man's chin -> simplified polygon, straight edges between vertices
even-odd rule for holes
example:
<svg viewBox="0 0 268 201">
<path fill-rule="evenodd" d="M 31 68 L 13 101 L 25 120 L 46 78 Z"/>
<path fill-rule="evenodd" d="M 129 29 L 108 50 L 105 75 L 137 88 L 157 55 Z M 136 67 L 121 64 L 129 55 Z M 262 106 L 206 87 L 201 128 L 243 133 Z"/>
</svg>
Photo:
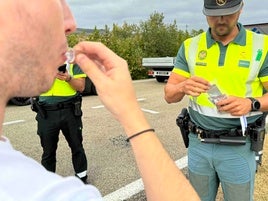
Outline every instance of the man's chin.
<svg viewBox="0 0 268 201">
<path fill-rule="evenodd" d="M 223 37 L 228 35 L 228 30 L 226 29 L 218 29 L 216 32 L 218 36 Z"/>
<path fill-rule="evenodd" d="M 40 89 L 39 95 L 46 92 L 50 89 L 51 85 L 47 87 L 43 87 L 41 91 Z"/>
<path fill-rule="evenodd" d="M 218 36 L 224 36 L 228 35 L 229 32 L 228 27 L 224 26 L 219 26 L 216 28 L 216 32 Z"/>
<path fill-rule="evenodd" d="M 38 90 L 37 94 L 38 92 L 38 96 L 39 95 L 43 93 L 48 91 L 52 86 L 53 84 L 53 80 L 49 81 L 51 80 L 48 81 L 48 80 L 41 85 L 40 86 L 40 90 Z"/>
</svg>

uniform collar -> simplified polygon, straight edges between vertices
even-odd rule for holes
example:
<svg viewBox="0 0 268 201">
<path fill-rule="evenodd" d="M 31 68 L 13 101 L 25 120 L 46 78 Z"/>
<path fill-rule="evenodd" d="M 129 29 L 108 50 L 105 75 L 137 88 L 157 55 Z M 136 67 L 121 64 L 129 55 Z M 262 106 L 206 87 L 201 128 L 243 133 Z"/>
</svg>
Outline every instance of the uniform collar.
<svg viewBox="0 0 268 201">
<path fill-rule="evenodd" d="M 239 33 L 236 37 L 232 42 L 241 46 L 245 46 L 246 44 L 246 31 L 244 27 L 243 27 L 241 23 L 238 23 L 237 25 L 239 29 Z M 210 27 L 206 33 L 207 43 L 207 48 L 209 49 L 212 45 L 216 43 L 216 41 L 212 38 L 211 34 L 211 30 Z"/>
</svg>

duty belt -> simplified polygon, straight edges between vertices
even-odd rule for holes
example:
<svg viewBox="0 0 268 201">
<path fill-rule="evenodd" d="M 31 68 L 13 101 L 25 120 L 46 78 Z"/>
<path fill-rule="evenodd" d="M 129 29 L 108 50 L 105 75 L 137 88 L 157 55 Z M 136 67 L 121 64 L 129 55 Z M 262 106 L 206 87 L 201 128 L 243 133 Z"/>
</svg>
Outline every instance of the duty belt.
<svg viewBox="0 0 268 201">
<path fill-rule="evenodd" d="M 227 130 L 207 130 L 200 127 L 196 125 L 191 121 L 190 120 L 188 125 L 189 127 L 189 131 L 190 131 L 195 134 L 199 135 L 200 138 L 218 138 L 221 136 L 234 137 L 245 136 L 249 135 L 249 131 L 251 127 L 255 125 L 255 123 L 251 124 L 248 125 L 246 130 L 243 136 L 242 129 L 240 128 L 235 128 Z"/>
<path fill-rule="evenodd" d="M 231 129 L 221 130 L 211 130 L 205 129 L 197 125 L 191 121 L 189 114 L 186 108 L 183 108 L 176 120 L 176 123 L 180 129 L 185 146 L 188 148 L 189 144 L 189 134 L 190 132 L 198 136 L 201 142 L 206 143 L 218 144 L 231 145 L 245 145 L 247 141 L 251 140 L 251 150 L 258 152 L 262 150 L 265 133 L 266 133 L 265 128 L 265 119 L 267 114 L 265 113 L 261 116 L 253 123 L 248 124 L 246 128 L 244 134 L 240 125 Z"/>
<path fill-rule="evenodd" d="M 242 130 L 241 128 L 237 128 L 226 130 L 207 130 L 200 127 L 196 126 L 193 122 L 189 121 L 189 129 L 192 133 L 197 134 L 200 139 L 201 142 L 207 143 L 218 144 L 233 145 L 237 146 L 238 145 L 245 145 L 247 136 L 250 136 L 250 130 L 256 126 L 256 123 L 249 124 L 243 135 Z"/>
<path fill-rule="evenodd" d="M 45 110 L 50 111 L 56 110 L 69 108 L 73 107 L 73 101 L 68 101 L 66 102 L 62 102 L 54 104 L 43 104 L 39 105 Z"/>
</svg>

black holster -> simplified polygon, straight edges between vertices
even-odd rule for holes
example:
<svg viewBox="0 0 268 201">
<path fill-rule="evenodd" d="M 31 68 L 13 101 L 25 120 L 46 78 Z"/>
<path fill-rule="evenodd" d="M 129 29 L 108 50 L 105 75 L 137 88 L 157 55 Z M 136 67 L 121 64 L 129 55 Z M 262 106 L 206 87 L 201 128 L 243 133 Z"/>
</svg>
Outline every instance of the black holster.
<svg viewBox="0 0 268 201">
<path fill-rule="evenodd" d="M 249 133 L 251 141 L 251 150 L 257 152 L 259 152 L 263 150 L 263 148 L 265 136 L 266 131 L 265 130 L 265 121 L 267 114 L 268 113 L 264 113 L 262 117 L 255 122 L 255 127 L 254 125 L 251 129 L 250 127 Z"/>
<path fill-rule="evenodd" d="M 38 101 L 38 97 L 31 97 L 30 100 L 31 106 L 31 110 L 37 113 L 44 119 L 48 116 L 47 115 L 46 110 L 43 109 L 41 105 L 40 105 Z"/>
<path fill-rule="evenodd" d="M 263 150 L 264 141 L 265 137 L 265 128 L 263 127 L 257 127 L 253 129 L 250 132 L 251 146 L 251 150 L 257 152 L 259 152 Z"/>
<path fill-rule="evenodd" d="M 256 173 L 258 169 L 258 165 L 261 165 L 262 163 L 263 148 L 266 132 L 265 128 L 266 120 L 267 113 L 264 113 L 262 117 L 255 122 L 255 127 L 251 128 L 249 132 L 251 143 L 251 150 L 255 152 L 255 159 L 257 164 L 257 168 Z"/>
<path fill-rule="evenodd" d="M 189 117 L 190 119 L 189 114 L 187 108 L 183 108 L 181 112 L 178 116 L 176 120 L 176 123 L 177 125 L 180 129 L 181 134 L 186 148 L 188 148 L 189 144 L 189 136 L 188 136 L 190 132 L 189 129 Z"/>
<path fill-rule="evenodd" d="M 79 95 L 74 98 L 73 105 L 74 115 L 80 117 L 78 116 L 82 116 L 83 112 L 82 114 L 82 95 L 79 94 Z"/>
</svg>

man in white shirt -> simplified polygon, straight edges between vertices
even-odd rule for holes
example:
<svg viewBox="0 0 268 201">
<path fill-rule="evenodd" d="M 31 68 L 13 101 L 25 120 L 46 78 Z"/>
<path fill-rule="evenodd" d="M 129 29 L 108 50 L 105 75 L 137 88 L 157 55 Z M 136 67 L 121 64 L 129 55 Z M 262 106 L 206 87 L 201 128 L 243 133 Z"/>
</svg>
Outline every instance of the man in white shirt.
<svg viewBox="0 0 268 201">
<path fill-rule="evenodd" d="M 0 201 L 18 201 L 22 200 L 29 201 L 35 200 L 62 201 L 72 200 L 79 201 L 97 201 L 102 199 L 100 192 L 94 186 L 86 185 L 76 177 L 68 177 L 64 178 L 51 172 L 46 171 L 41 164 L 13 149 L 9 141 L 2 133 L 2 123 L 4 119 L 5 106 L 11 97 L 27 97 L 36 96 L 50 88 L 58 71 L 58 67 L 66 61 L 67 44 L 66 35 L 71 33 L 77 28 L 69 8 L 64 0 L 0 0 L 0 22 L 1 26 L 0 37 L 1 44 L 0 53 L 0 70 L 1 74 L 0 81 L 0 169 Z M 92 42 L 83 42 L 74 47 L 77 54 L 75 61 L 94 83 L 97 89 L 99 97 L 107 108 L 122 125 L 133 148 L 135 158 L 144 183 L 147 199 L 156 201 L 173 200 L 200 200 L 189 183 L 166 152 L 147 121 L 136 99 L 126 61 L 101 44 Z"/>
</svg>

